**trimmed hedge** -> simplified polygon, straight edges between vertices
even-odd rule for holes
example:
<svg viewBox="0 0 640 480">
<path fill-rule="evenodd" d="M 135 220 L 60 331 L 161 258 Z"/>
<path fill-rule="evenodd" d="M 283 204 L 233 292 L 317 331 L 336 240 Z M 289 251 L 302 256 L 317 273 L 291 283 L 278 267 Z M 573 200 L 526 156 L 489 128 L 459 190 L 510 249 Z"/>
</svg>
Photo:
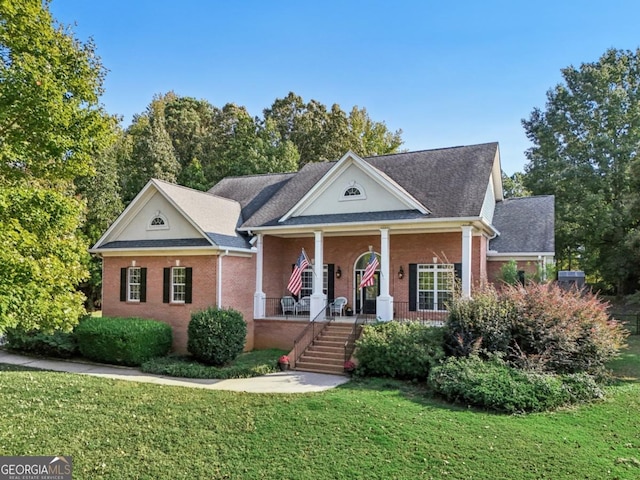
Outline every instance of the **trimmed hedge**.
<svg viewBox="0 0 640 480">
<path fill-rule="evenodd" d="M 192 313 L 188 329 L 188 351 L 200 362 L 210 365 L 222 366 L 232 361 L 243 351 L 246 340 L 247 326 L 241 313 L 231 308 L 225 309 L 210 307 L 206 309 Z"/>
<path fill-rule="evenodd" d="M 36 331 L 26 332 L 22 330 L 13 328 L 6 331 L 6 345 L 8 349 L 26 353 L 30 353 L 45 356 L 65 358 L 70 358 L 79 354 L 79 350 L 75 336 L 73 332 L 66 332 L 56 331 L 52 333 L 47 333 Z"/>
<path fill-rule="evenodd" d="M 152 320 L 136 318 L 102 317 L 93 317 L 84 321 L 77 326 L 75 332 L 81 354 L 87 358 L 101 362 L 120 365 L 137 366 L 154 357 L 163 356 L 169 352 L 172 344 L 172 330 L 170 326 L 162 322 Z"/>
<path fill-rule="evenodd" d="M 428 381 L 430 387 L 449 401 L 509 413 L 537 412 L 554 409 L 562 406 L 586 402 L 604 397 L 604 393 L 591 376 L 584 374 L 555 375 L 525 371 L 510 366 L 497 356 L 491 356 L 487 361 L 474 355 L 467 357 L 450 357 L 442 364 L 432 369 Z"/>
<path fill-rule="evenodd" d="M 422 380 L 426 379 L 432 366 L 444 357 L 442 329 L 421 324 L 417 322 L 385 322 L 364 327 L 361 338 L 357 341 L 355 355 L 358 361 L 357 374 L 368 376 L 379 376 L 410 380 Z"/>
</svg>

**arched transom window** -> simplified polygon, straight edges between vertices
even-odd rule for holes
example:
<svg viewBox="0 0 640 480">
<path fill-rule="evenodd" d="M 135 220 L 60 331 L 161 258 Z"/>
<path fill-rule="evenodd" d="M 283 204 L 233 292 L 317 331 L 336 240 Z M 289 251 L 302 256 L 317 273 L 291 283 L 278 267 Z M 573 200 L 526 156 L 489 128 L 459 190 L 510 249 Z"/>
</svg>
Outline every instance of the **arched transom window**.
<svg viewBox="0 0 640 480">
<path fill-rule="evenodd" d="M 151 230 L 165 229 L 169 229 L 169 225 L 167 217 L 159 211 L 153 215 L 148 224 L 148 229 Z"/>
<path fill-rule="evenodd" d="M 365 199 L 366 197 L 364 189 L 361 185 L 354 181 L 351 181 L 343 191 L 342 195 L 340 200 L 358 200 Z"/>
</svg>

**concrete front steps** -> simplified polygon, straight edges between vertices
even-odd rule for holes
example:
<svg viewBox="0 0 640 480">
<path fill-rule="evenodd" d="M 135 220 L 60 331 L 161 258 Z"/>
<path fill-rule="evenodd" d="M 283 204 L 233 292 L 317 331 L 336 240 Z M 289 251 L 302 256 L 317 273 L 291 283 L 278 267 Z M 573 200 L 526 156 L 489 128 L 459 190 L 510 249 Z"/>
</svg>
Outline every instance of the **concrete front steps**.
<svg viewBox="0 0 640 480">
<path fill-rule="evenodd" d="M 345 344 L 349 339 L 353 328 L 353 324 L 344 323 L 344 324 L 331 322 L 327 325 L 313 343 L 305 350 L 296 363 L 295 368 L 297 370 L 313 372 L 344 375 L 345 349 Z"/>
</svg>

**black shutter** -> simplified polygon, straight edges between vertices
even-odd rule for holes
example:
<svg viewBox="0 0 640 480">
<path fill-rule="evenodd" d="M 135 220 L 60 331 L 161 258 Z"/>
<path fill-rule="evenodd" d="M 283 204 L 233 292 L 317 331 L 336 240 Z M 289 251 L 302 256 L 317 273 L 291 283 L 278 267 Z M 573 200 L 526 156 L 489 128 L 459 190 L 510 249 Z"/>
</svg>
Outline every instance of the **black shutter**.
<svg viewBox="0 0 640 480">
<path fill-rule="evenodd" d="M 331 302 L 335 299 L 334 284 L 335 276 L 334 271 L 335 273 L 335 265 L 333 264 L 328 264 L 328 287 L 327 285 L 328 290 L 327 293 L 328 301 Z"/>
<path fill-rule="evenodd" d="M 120 301 L 123 302 L 127 300 L 127 268 L 121 268 L 120 277 Z"/>
<path fill-rule="evenodd" d="M 409 264 L 409 311 L 417 311 L 417 264 Z"/>
<path fill-rule="evenodd" d="M 193 268 L 189 267 L 185 269 L 186 276 L 185 285 L 185 303 L 187 304 L 191 304 L 192 302 L 192 269 Z"/>
<path fill-rule="evenodd" d="M 461 280 L 462 278 L 462 263 L 454 263 L 454 273 L 455 279 Z"/>
<path fill-rule="evenodd" d="M 170 303 L 170 298 L 171 276 L 171 268 L 163 268 L 163 303 Z"/>
<path fill-rule="evenodd" d="M 146 302 L 146 298 L 147 276 L 147 268 L 141 268 L 140 287 L 140 302 L 142 303 Z"/>
</svg>

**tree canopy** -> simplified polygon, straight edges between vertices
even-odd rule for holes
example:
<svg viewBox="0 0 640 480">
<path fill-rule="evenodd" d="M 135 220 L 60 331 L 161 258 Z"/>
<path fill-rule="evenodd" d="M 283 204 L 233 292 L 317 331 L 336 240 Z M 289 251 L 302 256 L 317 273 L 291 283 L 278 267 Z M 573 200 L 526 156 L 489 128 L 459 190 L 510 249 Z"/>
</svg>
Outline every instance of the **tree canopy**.
<svg viewBox="0 0 640 480">
<path fill-rule="evenodd" d="M 596 62 L 582 64 L 579 68 L 571 66 L 562 70 L 563 82 L 547 92 L 546 110 L 534 109 L 529 118 L 522 121 L 523 125 L 534 146 L 526 152 L 528 160 L 524 184 L 533 194 L 554 194 L 556 198 L 556 246 L 557 256 L 563 268 L 582 268 L 617 289 L 619 293 L 631 292 L 637 288 L 640 277 L 640 244 L 637 240 L 640 215 L 638 208 L 639 194 L 637 175 L 640 170 L 638 152 L 640 141 L 640 50 L 626 51 L 610 49 Z"/>
<path fill-rule="evenodd" d="M 0 0 L 0 332 L 9 327 L 37 329 L 71 328 L 83 311 L 83 295 L 77 292 L 77 285 L 87 277 L 88 248 L 79 230 L 84 216 L 85 201 L 77 195 L 75 179 L 95 176 L 94 158 L 111 142 L 115 120 L 104 112 L 99 102 L 105 72 L 91 42 L 83 43 L 77 40 L 71 31 L 53 20 L 46 0 Z"/>
<path fill-rule="evenodd" d="M 336 160 L 350 149 L 363 156 L 396 152 L 402 143 L 400 131 L 391 133 L 382 122 L 373 122 L 364 108 L 353 107 L 348 116 L 336 103 L 329 109 L 318 101 L 312 100 L 306 103 L 293 93 L 282 99 L 277 99 L 270 108 L 264 110 L 264 118 L 252 117 L 245 107 L 229 102 L 220 108 L 205 101 L 170 93 L 155 96 L 145 112 L 135 116 L 133 123 L 123 134 L 120 144 L 119 166 L 123 201 L 129 202 L 150 178 L 159 178 L 193 188 L 206 190 L 226 176 L 234 176 L 295 171 L 308 162 Z"/>
</svg>

